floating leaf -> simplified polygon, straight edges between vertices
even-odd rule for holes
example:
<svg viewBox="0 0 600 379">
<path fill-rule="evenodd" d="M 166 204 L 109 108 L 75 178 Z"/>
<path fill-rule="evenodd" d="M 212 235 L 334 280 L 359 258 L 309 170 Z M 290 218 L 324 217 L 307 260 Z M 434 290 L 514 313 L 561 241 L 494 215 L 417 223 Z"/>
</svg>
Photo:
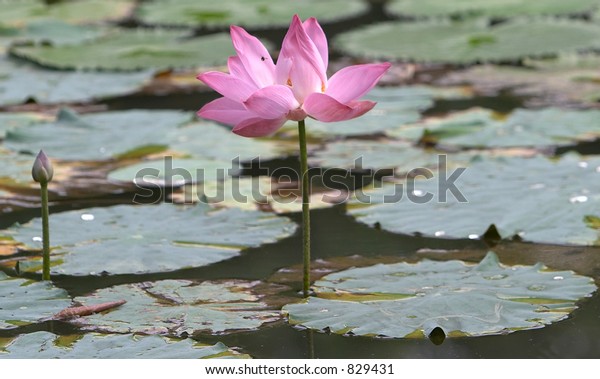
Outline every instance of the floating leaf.
<svg viewBox="0 0 600 379">
<path fill-rule="evenodd" d="M 242 162 L 251 160 L 255 158 L 260 158 L 263 162 L 270 159 L 282 157 L 288 155 L 286 146 L 279 141 L 270 139 L 241 138 L 226 127 L 207 121 L 203 121 L 194 123 L 173 131 L 166 138 L 171 149 L 182 154 L 200 158 L 208 158 L 223 161 L 230 162 L 237 158 Z"/>
<path fill-rule="evenodd" d="M 544 65 L 538 61 L 529 60 L 527 64 L 534 65 L 534 69 L 530 68 L 487 65 L 474 67 L 464 70 L 451 72 L 437 82 L 445 85 L 470 84 L 478 95 L 495 96 L 507 91 L 517 96 L 525 97 L 524 102 L 526 106 L 537 107 L 550 105 L 555 106 L 593 106 L 600 100 L 600 75 L 597 69 L 598 63 L 588 59 L 582 60 L 575 60 L 573 66 L 560 63 L 555 65 L 549 64 Z"/>
<path fill-rule="evenodd" d="M 73 0 L 57 2 L 49 6 L 45 0 L 3 0 L 0 4 L 0 25 L 19 27 L 37 20 L 54 19 L 70 23 L 86 23 L 120 19 L 125 17 L 133 8 L 134 2 L 130 0 Z"/>
<path fill-rule="evenodd" d="M 242 249 L 276 241 L 293 233 L 296 225 L 286 219 L 255 211 L 244 211 L 236 209 L 214 210 L 206 204 L 186 207 L 167 204 L 154 206 L 116 206 L 105 208 L 93 208 L 54 214 L 50 215 L 50 224 L 54 225 L 51 242 L 53 246 L 52 256 L 55 260 L 52 270 L 56 273 L 72 275 L 86 275 L 164 272 L 207 265 L 237 256 Z M 41 219 L 35 219 L 29 223 L 15 226 L 3 233 L 32 248 L 39 248 L 41 244 Z M 35 259 L 29 269 L 23 265 L 22 271 L 36 271 L 40 268 Z"/>
<path fill-rule="evenodd" d="M 123 299 L 128 302 L 117 309 L 105 314 L 97 314 L 72 320 L 72 322 L 89 330 L 108 332 L 127 333 L 132 332 L 149 334 L 190 335 L 204 332 L 215 334 L 238 330 L 255 330 L 265 323 L 276 321 L 281 317 L 278 308 L 268 303 L 268 296 L 264 293 L 276 293 L 287 287 L 263 284 L 259 282 L 228 281 L 220 282 L 203 282 L 199 283 L 187 280 L 163 280 L 161 281 L 121 285 L 97 291 L 89 296 L 76 298 L 82 305 Z"/>
<path fill-rule="evenodd" d="M 416 264 L 399 263 L 352 269 L 328 275 L 315 283 L 313 288 L 318 297 L 309 298 L 305 303 L 286 305 L 283 309 L 289 316 L 290 323 L 318 330 L 328 329 L 335 333 L 399 338 L 429 336 L 434 329 L 441 328 L 446 336 L 474 336 L 509 333 L 517 330 L 537 328 L 564 319 L 575 307 L 575 301 L 591 295 L 596 289 L 592 278 L 576 275 L 571 271 L 550 272 L 542 265 L 505 267 L 499 264 L 497 256 L 491 252 L 477 265 L 468 265 L 460 261 L 437 262 L 425 260 Z"/>
<path fill-rule="evenodd" d="M 151 72 L 126 73 L 63 72 L 54 70 L 43 70 L 23 62 L 18 63 L 0 58 L 0 105 L 20 104 L 32 99 L 39 103 L 86 102 L 91 100 L 130 93 L 140 88 L 151 76 Z M 2 122 L 0 118 L 0 131 L 2 128 Z"/>
<path fill-rule="evenodd" d="M 4 139 L 7 131 L 21 127 L 26 126 L 43 121 L 46 121 L 50 118 L 41 114 L 33 113 L 0 113 L 0 139 Z M 2 90 L 2 75 L 0 72 L 0 100 L 1 102 Z M 0 151 L 0 155 L 2 154 Z"/>
<path fill-rule="evenodd" d="M 527 146 L 539 147 L 568 145 L 583 141 L 592 141 L 600 137 L 600 110 L 568 110 L 556 108 L 548 108 L 537 110 L 518 109 L 506 116 L 484 109 L 476 108 L 465 112 L 456 113 L 444 118 L 426 120 L 420 124 L 389 130 L 387 134 L 396 137 L 421 140 L 425 139 L 430 143 L 434 143 L 472 147 L 504 147 Z"/>
<path fill-rule="evenodd" d="M 164 141 L 164 135 L 173 129 L 191 119 L 191 114 L 175 111 L 134 110 L 109 112 L 85 115 L 79 115 L 67 109 L 63 109 L 59 113 L 55 122 L 46 124 L 38 124 L 8 132 L 5 142 L 5 147 L 18 151 L 25 151 L 35 155 L 42 147 L 50 157 L 63 159 L 84 160 L 99 160 L 117 157 L 130 151 L 149 145 L 161 145 Z M 119 131 L 116 139 L 115 131 Z"/>
<path fill-rule="evenodd" d="M 158 336 L 116 335 L 108 335 L 93 333 L 82 335 L 73 335 L 59 336 L 49 332 L 41 331 L 21 335 L 12 340 L 4 347 L 0 349 L 0 358 L 11 359 L 23 358 L 28 359 L 129 359 L 137 358 L 154 359 L 249 358 L 249 356 L 240 354 L 219 342 L 212 346 L 200 344 L 190 339 L 178 340 Z"/>
<path fill-rule="evenodd" d="M 205 159 L 173 159 L 167 157 L 160 159 L 145 161 L 124 167 L 110 172 L 107 179 L 112 180 L 134 183 L 139 187 L 149 187 L 178 186 L 189 183 L 202 183 L 222 180 L 228 176 L 237 174 L 240 171 L 236 168 L 232 168 L 232 162 L 217 161 Z"/>
<path fill-rule="evenodd" d="M 57 45 L 79 43 L 91 40 L 100 36 L 107 32 L 101 28 L 93 26 L 87 26 L 73 25 L 54 20 L 40 20 L 34 21 L 22 27 L 16 28 L 9 27 L 5 29 L 0 23 L 0 53 L 8 46 L 15 43 L 38 43 L 43 42 Z"/>
<path fill-rule="evenodd" d="M 158 0 L 143 4 L 137 10 L 136 14 L 144 23 L 195 26 L 221 26 L 238 25 L 259 27 L 268 26 L 287 26 L 292 16 L 297 13 L 303 20 L 310 17 L 317 17 L 321 22 L 325 22 L 355 15 L 367 10 L 368 6 L 365 2 L 358 0 L 330 0 L 326 1 L 314 0 L 305 0 L 291 4 L 284 2 L 277 2 L 266 0 L 232 0 L 220 3 L 192 0 Z"/>
<path fill-rule="evenodd" d="M 0 330 L 13 328 L 20 326 L 34 323 L 49 317 L 70 305 L 71 300 L 66 291 L 53 286 L 50 282 L 46 281 L 42 282 L 36 282 L 18 278 L 12 278 L 0 271 L 0 297 L 2 301 L 0 308 Z"/>
<path fill-rule="evenodd" d="M 114 31 L 107 35 L 84 44 L 76 44 L 64 46 L 18 46 L 11 49 L 12 54 L 50 68 L 67 69 L 139 70 L 146 69 L 161 69 L 195 67 L 199 66 L 210 67 L 223 64 L 229 56 L 234 54 L 229 34 L 223 33 L 216 34 L 190 39 L 185 35 L 177 31 L 140 29 Z"/>
<path fill-rule="evenodd" d="M 323 150 L 315 152 L 309 160 L 311 165 L 320 167 L 358 169 L 384 169 L 395 168 L 401 172 L 407 172 L 414 169 L 436 166 L 438 161 L 438 155 L 416 147 L 409 143 L 404 141 L 380 140 L 359 140 L 349 139 L 336 142 L 328 143 Z"/>
<path fill-rule="evenodd" d="M 594 186 L 600 178 L 600 159 L 575 156 L 566 156 L 555 163 L 539 156 L 532 158 L 481 158 L 467 166 L 463 173 L 451 171 L 445 173 L 446 180 L 439 174 L 431 179 L 414 181 L 414 189 L 419 192 L 417 200 L 405 195 L 406 183 L 386 185 L 349 204 L 349 212 L 360 221 L 371 225 L 375 224 L 388 231 L 399 233 L 417 233 L 432 236 L 454 238 L 480 238 L 493 224 L 502 238 L 518 237 L 528 241 L 563 244 L 597 244 L 599 236 L 597 231 L 586 226 L 585 215 L 600 214 L 600 196 Z M 397 196 L 384 200 L 384 196 L 393 193 Z M 430 200 L 426 199 L 427 194 L 431 195 Z"/>
<path fill-rule="evenodd" d="M 439 20 L 428 22 L 387 22 L 365 27 L 339 35 L 334 41 L 339 48 L 351 54 L 370 58 L 405 59 L 420 61 L 463 63 L 479 61 L 502 61 L 519 59 L 524 57 L 545 55 L 566 51 L 571 52 L 586 48 L 598 47 L 600 43 L 596 37 L 600 32 L 600 26 L 577 21 L 548 19 L 527 20 L 510 21 L 491 27 L 485 26 L 481 21 L 455 22 Z"/>
<path fill-rule="evenodd" d="M 576 0 L 567 2 L 560 0 L 546 0 L 542 1 L 520 0 L 462 0 L 458 1 L 432 0 L 399 0 L 390 2 L 388 9 L 391 13 L 417 17 L 428 16 L 469 15 L 499 17 L 510 17 L 522 15 L 570 15 L 586 13 L 596 8 L 599 3 L 595 0 Z"/>
</svg>

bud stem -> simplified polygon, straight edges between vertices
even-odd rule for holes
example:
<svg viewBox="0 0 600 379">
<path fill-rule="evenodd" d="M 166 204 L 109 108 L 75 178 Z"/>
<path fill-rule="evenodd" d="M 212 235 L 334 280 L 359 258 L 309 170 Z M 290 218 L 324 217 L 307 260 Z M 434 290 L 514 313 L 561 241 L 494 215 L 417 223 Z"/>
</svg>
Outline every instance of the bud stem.
<svg viewBox="0 0 600 379">
<path fill-rule="evenodd" d="M 300 157 L 300 165 L 302 188 L 302 204 L 303 226 L 303 296 L 308 298 L 310 290 L 310 222 L 310 180 L 308 174 L 307 151 L 305 125 L 305 121 L 303 120 L 298 121 Z"/>
<path fill-rule="evenodd" d="M 47 183 L 40 183 L 41 191 L 41 208 L 42 222 L 43 244 L 43 265 L 42 280 L 50 280 L 50 254 L 49 231 L 49 221 L 48 192 L 48 187 Z"/>
</svg>

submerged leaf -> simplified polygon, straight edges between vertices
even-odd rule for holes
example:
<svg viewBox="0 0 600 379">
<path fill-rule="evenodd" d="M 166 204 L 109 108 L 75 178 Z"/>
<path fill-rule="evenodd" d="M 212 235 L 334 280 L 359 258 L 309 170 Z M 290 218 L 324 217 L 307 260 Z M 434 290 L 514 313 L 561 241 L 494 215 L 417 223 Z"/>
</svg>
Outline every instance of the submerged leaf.
<svg viewBox="0 0 600 379">
<path fill-rule="evenodd" d="M 315 283 L 313 288 L 318 297 L 312 297 L 303 303 L 286 305 L 283 310 L 288 314 L 290 323 L 318 330 L 328 329 L 335 333 L 399 338 L 430 336 L 438 327 L 447 336 L 473 336 L 508 333 L 518 330 L 536 328 L 563 319 L 576 307 L 575 302 L 597 290 L 591 278 L 576 275 L 570 271 L 553 272 L 546 270 L 543 265 L 506 267 L 499 264 L 497 256 L 491 251 L 478 265 L 469 265 L 459 261 L 438 262 L 425 260 L 416 264 L 400 263 L 357 268 L 330 274 Z M 367 300 L 359 300 L 364 295 Z"/>
</svg>

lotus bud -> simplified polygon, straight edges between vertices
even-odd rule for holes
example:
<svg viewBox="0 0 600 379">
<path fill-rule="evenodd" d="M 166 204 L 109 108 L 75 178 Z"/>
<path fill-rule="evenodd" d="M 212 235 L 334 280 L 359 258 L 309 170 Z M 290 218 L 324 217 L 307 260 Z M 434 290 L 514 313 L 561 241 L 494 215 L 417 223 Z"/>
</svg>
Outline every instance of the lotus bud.
<svg viewBox="0 0 600 379">
<path fill-rule="evenodd" d="M 52 180 L 53 174 L 53 167 L 51 162 L 41 149 L 36 158 L 32 168 L 32 176 L 35 181 L 43 185 L 45 185 Z"/>
</svg>

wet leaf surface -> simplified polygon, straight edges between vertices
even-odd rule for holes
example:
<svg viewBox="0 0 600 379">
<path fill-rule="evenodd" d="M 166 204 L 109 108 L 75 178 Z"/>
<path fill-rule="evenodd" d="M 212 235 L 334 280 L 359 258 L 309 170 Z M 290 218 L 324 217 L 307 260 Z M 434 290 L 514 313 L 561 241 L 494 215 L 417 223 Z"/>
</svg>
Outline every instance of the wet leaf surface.
<svg viewBox="0 0 600 379">
<path fill-rule="evenodd" d="M 269 296 L 277 301 L 282 301 L 275 296 L 287 287 L 254 282 L 234 281 L 206 282 L 197 282 L 186 280 L 165 280 L 161 281 L 129 284 L 99 290 L 89 296 L 76 298 L 82 305 L 124 299 L 127 303 L 118 308 L 104 314 L 97 314 L 74 319 L 70 321 L 88 330 L 124 333 L 164 334 L 180 336 L 202 333 L 219 334 L 235 331 L 256 329 L 263 325 L 280 319 L 279 307 L 274 304 L 269 304 Z"/>
<path fill-rule="evenodd" d="M 212 346 L 199 344 L 190 339 L 178 340 L 155 336 L 138 336 L 130 334 L 119 335 L 90 333 L 83 335 L 67 335 L 61 336 L 48 332 L 40 331 L 32 333 L 21 335 L 8 342 L 6 346 L 0 348 L 0 359 L 34 358 L 39 359 L 130 359 L 138 358 L 151 359 L 169 359 L 249 358 L 249 356 L 240 354 L 221 343 Z"/>
<path fill-rule="evenodd" d="M 290 323 L 318 330 L 329 330 L 333 333 L 401 338 L 428 336 L 435 328 L 441 328 L 447 336 L 473 336 L 510 333 L 517 330 L 537 328 L 564 318 L 576 307 L 574 302 L 589 295 L 597 289 L 591 278 L 576 275 L 568 271 L 547 271 L 543 265 L 505 267 L 499 264 L 497 256 L 491 252 L 477 265 L 466 265 L 460 261 L 435 262 L 425 260 L 416 264 L 399 263 L 388 265 L 380 264 L 369 267 L 352 269 L 328 275 L 315 283 L 314 287 L 317 297 L 311 297 L 304 303 L 288 305 L 283 309 L 289 316 Z"/>
</svg>

